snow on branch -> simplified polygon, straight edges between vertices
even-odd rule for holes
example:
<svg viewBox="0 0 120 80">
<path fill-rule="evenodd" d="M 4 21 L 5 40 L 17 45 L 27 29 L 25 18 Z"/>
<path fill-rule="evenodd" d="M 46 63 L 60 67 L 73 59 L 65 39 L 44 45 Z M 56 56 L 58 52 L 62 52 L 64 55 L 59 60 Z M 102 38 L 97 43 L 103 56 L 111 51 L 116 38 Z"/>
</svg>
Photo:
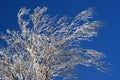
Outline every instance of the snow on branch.
<svg viewBox="0 0 120 80">
<path fill-rule="evenodd" d="M 101 60 L 106 56 L 104 54 L 95 50 L 91 49 L 84 49 L 80 46 L 81 41 L 88 40 L 97 35 L 97 29 L 101 26 L 101 22 L 93 19 L 94 9 L 90 8 L 86 10 L 79 13 L 78 15 L 71 19 L 65 16 L 61 17 L 61 18 L 54 16 L 55 17 L 50 17 L 50 16 L 46 14 L 47 8 L 45 7 L 42 8 L 38 7 L 32 12 L 34 13 L 30 12 L 30 9 L 22 8 L 19 10 L 18 15 L 18 23 L 21 31 L 11 31 L 7 28 L 7 34 L 1 34 L 0 38 L 6 41 L 8 45 L 6 48 L 1 48 L 0 51 L 0 78 L 2 78 L 5 80 L 54 80 L 55 77 L 69 78 L 73 78 L 75 77 L 73 73 L 72 73 L 76 66 L 79 65 L 83 65 L 87 67 L 94 67 L 98 70 L 102 71 L 103 72 L 107 69 L 104 67 L 106 63 Z M 32 23 L 33 27 L 30 27 Z"/>
</svg>

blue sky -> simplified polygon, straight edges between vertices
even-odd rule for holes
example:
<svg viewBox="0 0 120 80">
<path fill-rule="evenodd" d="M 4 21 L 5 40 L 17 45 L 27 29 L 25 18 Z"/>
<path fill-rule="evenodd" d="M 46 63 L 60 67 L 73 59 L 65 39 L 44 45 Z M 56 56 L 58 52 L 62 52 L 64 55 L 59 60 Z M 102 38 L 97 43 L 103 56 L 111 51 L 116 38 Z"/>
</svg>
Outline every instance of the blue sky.
<svg viewBox="0 0 120 80">
<path fill-rule="evenodd" d="M 16 30 L 18 29 L 17 18 L 17 13 L 21 7 L 25 7 L 33 9 L 37 7 L 37 6 L 44 7 L 44 6 L 48 7 L 48 12 L 46 12 L 52 16 L 57 15 L 61 16 L 66 15 L 72 17 L 73 17 L 79 13 L 80 12 L 90 7 L 95 7 L 97 14 L 95 17 L 99 20 L 103 21 L 104 22 L 104 26 L 99 30 L 98 38 L 97 36 L 92 42 L 83 42 L 82 45 L 85 48 L 91 48 L 99 51 L 105 53 L 106 57 L 107 56 L 105 60 L 106 61 L 111 63 L 111 71 L 108 73 L 101 73 L 92 68 L 88 68 L 81 66 L 78 67 L 79 70 L 78 75 L 81 77 L 77 80 L 120 80 L 120 57 L 119 59 L 120 53 L 120 30 L 120 11 L 119 6 L 120 1 L 118 0 L 1 0 L 0 3 L 0 32 L 4 32 L 8 28 L 12 30 L 14 29 Z M 2 44 L 1 40 L 0 43 L 1 44 Z"/>
</svg>

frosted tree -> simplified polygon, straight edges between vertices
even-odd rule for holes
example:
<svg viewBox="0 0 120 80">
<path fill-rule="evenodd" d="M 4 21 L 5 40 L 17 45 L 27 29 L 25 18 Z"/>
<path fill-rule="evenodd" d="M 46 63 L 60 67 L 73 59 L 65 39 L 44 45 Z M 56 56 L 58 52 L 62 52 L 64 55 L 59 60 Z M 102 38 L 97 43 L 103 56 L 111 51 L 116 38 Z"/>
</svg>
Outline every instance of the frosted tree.
<svg viewBox="0 0 120 80">
<path fill-rule="evenodd" d="M 89 41 L 93 36 L 94 38 L 97 34 L 97 30 L 99 27 L 101 23 L 98 21 L 93 20 L 92 14 L 93 16 L 94 12 L 93 8 L 90 8 L 84 11 L 83 11 L 73 18 L 66 17 L 66 16 L 59 18 L 55 16 L 51 17 L 45 13 L 47 10 L 46 6 L 42 8 L 38 7 L 32 12 L 34 13 L 30 12 L 30 9 L 22 8 L 19 11 L 17 16 L 18 18 L 18 22 L 20 30 L 21 31 L 12 31 L 8 29 L 6 30 L 6 34 L 1 34 L 0 38 L 6 41 L 7 45 L 7 47 L 1 47 L 0 50 L 0 77 L 4 80 L 53 80 L 58 76 L 63 78 L 64 79 L 70 79 L 75 78 L 75 67 L 78 65 L 82 65 L 86 67 L 93 67 L 100 71 L 104 72 L 106 69 L 105 67 L 106 63 L 102 61 L 102 58 L 106 56 L 102 53 L 92 49 L 85 49 L 81 48 L 81 44 L 80 46 L 81 41 Z"/>
</svg>

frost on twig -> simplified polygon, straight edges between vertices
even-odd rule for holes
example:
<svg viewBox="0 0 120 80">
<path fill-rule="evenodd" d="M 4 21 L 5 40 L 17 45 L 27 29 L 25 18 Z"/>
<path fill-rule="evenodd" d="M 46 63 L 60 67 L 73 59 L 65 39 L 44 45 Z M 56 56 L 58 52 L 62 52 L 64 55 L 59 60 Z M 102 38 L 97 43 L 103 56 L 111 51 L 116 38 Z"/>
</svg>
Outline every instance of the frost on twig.
<svg viewBox="0 0 120 80">
<path fill-rule="evenodd" d="M 1 48 L 0 51 L 0 77 L 4 79 L 5 80 L 52 80 L 56 77 L 69 78 L 73 78 L 75 77 L 73 73 L 72 73 L 76 65 L 83 65 L 87 67 L 94 67 L 99 70 L 103 72 L 107 69 L 105 67 L 106 63 L 100 60 L 106 56 L 102 53 L 95 50 L 89 49 L 83 49 L 80 45 L 81 41 L 85 40 L 89 40 L 93 37 L 97 35 L 97 30 L 101 23 L 98 21 L 94 21 L 92 17 L 94 9 L 90 8 L 80 13 L 72 19 L 68 19 L 68 17 L 64 16 L 59 19 L 56 17 L 49 17 L 49 15 L 45 14 L 45 13 L 47 9 L 46 7 L 43 8 L 37 7 L 32 14 L 31 12 L 30 14 L 30 9 L 22 8 L 18 13 L 18 22 L 20 29 L 20 31 L 13 31 L 7 30 L 7 34 L 1 34 L 0 38 L 6 41 L 8 45 L 6 48 Z M 33 28 L 28 26 L 32 26 L 28 24 L 33 24 Z M 29 18 L 24 17 L 29 15 Z"/>
</svg>

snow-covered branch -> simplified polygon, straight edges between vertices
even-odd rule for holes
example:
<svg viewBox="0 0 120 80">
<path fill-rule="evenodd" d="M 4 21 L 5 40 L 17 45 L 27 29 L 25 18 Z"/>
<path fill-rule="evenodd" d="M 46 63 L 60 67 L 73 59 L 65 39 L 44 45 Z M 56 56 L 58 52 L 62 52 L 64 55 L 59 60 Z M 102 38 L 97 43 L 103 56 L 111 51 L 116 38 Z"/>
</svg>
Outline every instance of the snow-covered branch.
<svg viewBox="0 0 120 80">
<path fill-rule="evenodd" d="M 6 35 L 2 34 L 0 38 L 6 41 L 8 45 L 7 46 L 6 48 L 1 48 L 0 51 L 0 79 L 1 77 L 5 80 L 54 80 L 54 77 L 58 77 L 57 76 L 65 78 L 74 78 L 74 77 L 73 73 L 71 73 L 77 65 L 83 65 L 87 67 L 94 67 L 99 70 L 103 72 L 104 72 L 106 68 L 104 67 L 106 63 L 101 61 L 103 57 L 104 59 L 105 55 L 104 54 L 95 50 L 91 49 L 83 49 L 80 44 L 82 40 L 88 40 L 97 35 L 97 30 L 101 23 L 101 22 L 95 20 L 94 21 L 92 15 L 93 17 L 94 9 L 90 8 L 84 11 L 83 11 L 73 18 L 72 19 L 65 16 L 58 19 L 58 17 L 54 16 L 55 17 L 50 17 L 45 13 L 47 9 L 46 7 L 41 8 L 37 7 L 32 14 L 29 9 L 23 8 L 22 7 L 18 13 L 18 22 L 20 29 L 20 31 L 11 31 L 8 29 Z M 34 25 L 31 27 L 29 26 Z M 28 16 L 30 17 L 25 17 Z"/>
</svg>

